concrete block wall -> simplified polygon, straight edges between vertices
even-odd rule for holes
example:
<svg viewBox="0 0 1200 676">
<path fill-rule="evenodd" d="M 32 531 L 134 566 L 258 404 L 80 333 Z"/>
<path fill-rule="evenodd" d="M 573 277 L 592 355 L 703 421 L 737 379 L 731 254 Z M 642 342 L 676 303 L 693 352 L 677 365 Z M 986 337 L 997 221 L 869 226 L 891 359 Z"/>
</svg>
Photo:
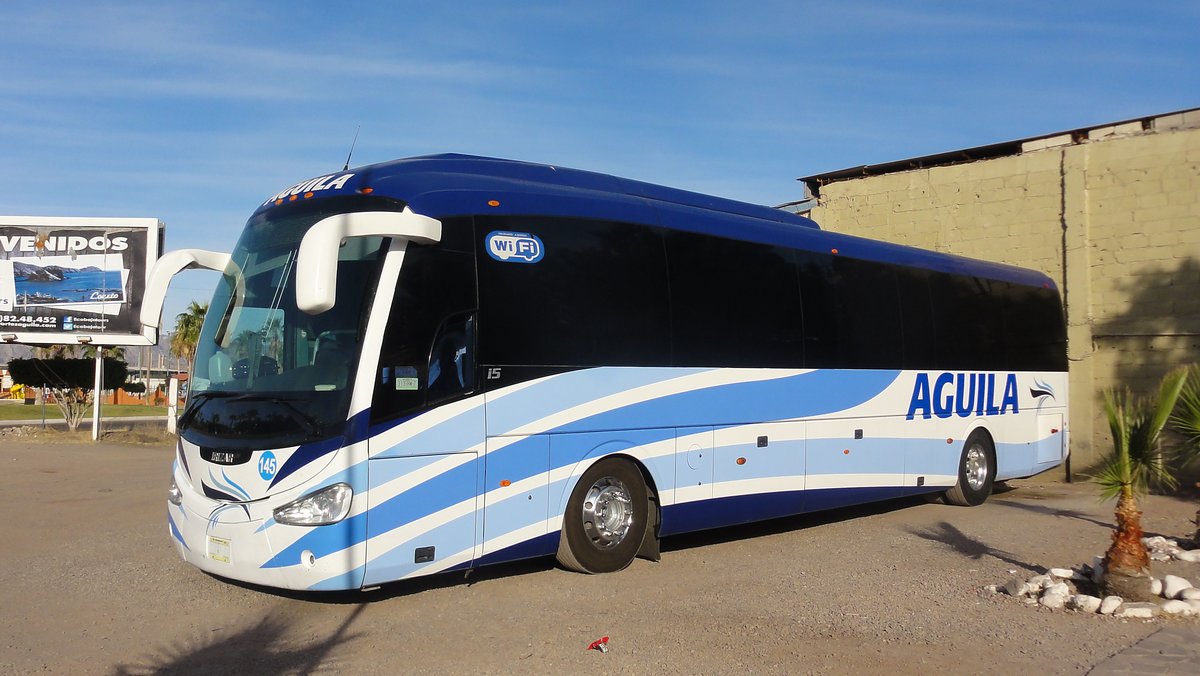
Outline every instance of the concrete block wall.
<svg viewBox="0 0 1200 676">
<path fill-rule="evenodd" d="M 1190 111 L 1139 123 L 1128 123 L 1024 142 L 1019 153 L 979 161 L 917 169 L 831 182 L 820 186 L 818 203 L 810 215 L 826 229 L 1042 270 L 1056 279 L 1063 293 L 1067 312 L 1072 398 L 1072 471 L 1087 470 L 1111 447 L 1101 403 L 1104 388 L 1127 385 L 1136 391 L 1149 391 L 1171 366 L 1200 361 L 1200 111 Z"/>
</svg>

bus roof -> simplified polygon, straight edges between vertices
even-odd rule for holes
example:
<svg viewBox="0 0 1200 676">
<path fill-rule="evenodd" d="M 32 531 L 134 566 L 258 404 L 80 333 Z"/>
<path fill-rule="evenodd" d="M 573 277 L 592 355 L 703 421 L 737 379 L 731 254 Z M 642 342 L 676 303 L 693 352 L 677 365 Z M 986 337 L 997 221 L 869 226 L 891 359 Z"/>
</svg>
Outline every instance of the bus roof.
<svg viewBox="0 0 1200 676">
<path fill-rule="evenodd" d="M 389 197 L 405 202 L 414 212 L 436 218 L 477 214 L 542 215 L 616 220 L 652 224 L 671 229 L 873 260 L 1051 288 L 1057 285 L 1045 274 L 1022 268 L 824 231 L 812 220 L 782 210 L 604 174 L 544 164 L 459 154 L 441 154 L 415 157 L 359 167 L 301 182 L 272 196 L 259 207 L 259 213 L 280 204 L 305 199 L 360 193 Z"/>
</svg>

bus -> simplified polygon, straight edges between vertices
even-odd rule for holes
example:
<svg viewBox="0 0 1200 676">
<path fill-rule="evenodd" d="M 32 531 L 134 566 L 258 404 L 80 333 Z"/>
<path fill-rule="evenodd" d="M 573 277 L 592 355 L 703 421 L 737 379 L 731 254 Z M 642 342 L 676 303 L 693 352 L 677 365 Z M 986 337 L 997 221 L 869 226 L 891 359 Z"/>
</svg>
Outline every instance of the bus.
<svg viewBox="0 0 1200 676">
<path fill-rule="evenodd" d="M 143 322 L 157 327 L 168 282 L 182 268 L 222 270 L 200 333 L 187 405 L 182 413 L 166 513 L 170 536 L 182 559 L 218 577 L 295 590 L 345 590 L 518 559 L 555 555 L 564 567 L 587 573 L 617 572 L 638 557 L 658 560 L 661 537 L 903 496 L 928 494 L 958 505 L 980 505 L 998 481 L 1030 476 L 1061 464 L 1067 452 L 1067 365 L 1063 311 L 1056 283 L 1040 272 L 828 232 L 809 219 L 780 210 L 564 167 L 461 155 L 437 155 L 398 160 L 314 177 L 269 196 L 250 217 L 232 252 L 172 251 L 157 261 L 148 283 Z"/>
</svg>

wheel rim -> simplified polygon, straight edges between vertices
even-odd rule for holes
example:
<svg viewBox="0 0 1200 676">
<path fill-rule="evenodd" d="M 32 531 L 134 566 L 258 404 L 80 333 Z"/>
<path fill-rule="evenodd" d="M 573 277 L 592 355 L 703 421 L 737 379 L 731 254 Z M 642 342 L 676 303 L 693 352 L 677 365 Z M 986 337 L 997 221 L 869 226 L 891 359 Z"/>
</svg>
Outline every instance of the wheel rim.
<svg viewBox="0 0 1200 676">
<path fill-rule="evenodd" d="M 981 446 L 974 445 L 967 450 L 965 461 L 965 473 L 967 482 L 972 490 L 979 490 L 983 488 L 988 478 L 989 468 L 987 453 Z"/>
<path fill-rule="evenodd" d="M 584 499 L 582 509 L 583 526 L 586 534 L 593 545 L 600 549 L 608 549 L 621 543 L 628 534 L 633 523 L 634 511 L 630 492 L 623 482 L 613 477 L 605 477 L 596 481 L 589 489 Z"/>
</svg>

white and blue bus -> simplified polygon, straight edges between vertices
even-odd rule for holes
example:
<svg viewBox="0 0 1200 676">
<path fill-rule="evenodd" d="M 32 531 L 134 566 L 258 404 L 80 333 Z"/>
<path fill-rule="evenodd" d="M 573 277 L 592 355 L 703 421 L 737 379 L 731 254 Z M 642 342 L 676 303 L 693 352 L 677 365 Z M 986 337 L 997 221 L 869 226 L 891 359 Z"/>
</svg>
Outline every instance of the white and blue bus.
<svg viewBox="0 0 1200 676">
<path fill-rule="evenodd" d="M 588 573 L 617 571 L 639 556 L 655 559 L 663 536 L 903 496 L 942 493 L 951 504 L 979 505 L 998 481 L 1033 475 L 1061 464 L 1067 450 L 1067 368 L 1062 304 L 1054 281 L 1038 272 L 826 232 L 810 220 L 783 211 L 552 165 L 441 154 L 378 164 L 312 178 L 268 198 L 252 215 L 231 254 L 178 250 L 158 261 L 148 289 L 144 322 L 155 326 L 170 275 L 189 266 L 223 270 L 199 338 L 188 403 L 182 415 L 166 521 L 182 558 L 217 576 L 288 589 L 341 590 L 555 553 L 564 567 Z"/>
</svg>

